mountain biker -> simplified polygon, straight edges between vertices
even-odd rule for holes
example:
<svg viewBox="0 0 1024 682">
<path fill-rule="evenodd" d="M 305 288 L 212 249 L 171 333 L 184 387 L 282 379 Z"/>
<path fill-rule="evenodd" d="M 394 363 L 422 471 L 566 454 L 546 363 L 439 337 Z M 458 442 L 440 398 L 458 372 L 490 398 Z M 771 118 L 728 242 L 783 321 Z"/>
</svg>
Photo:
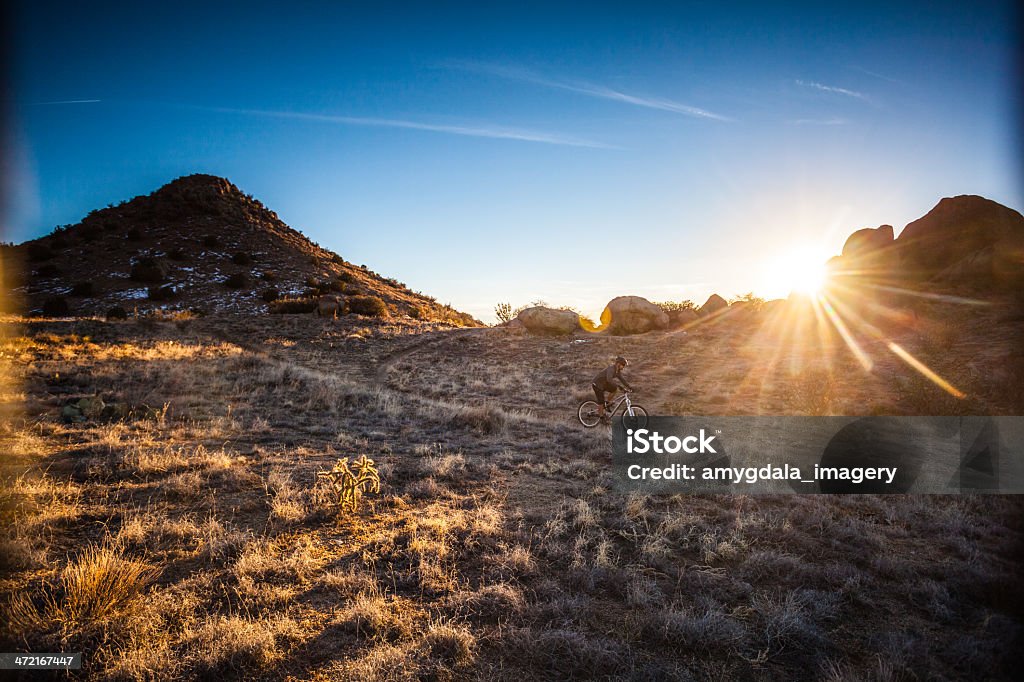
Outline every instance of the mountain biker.
<svg viewBox="0 0 1024 682">
<path fill-rule="evenodd" d="M 628 365 L 628 361 L 623 356 L 618 356 L 613 364 L 600 372 L 595 378 L 592 385 L 597 401 L 602 421 L 607 418 L 606 409 L 610 401 L 619 388 L 631 391 L 632 387 L 621 375 L 622 369 Z"/>
</svg>

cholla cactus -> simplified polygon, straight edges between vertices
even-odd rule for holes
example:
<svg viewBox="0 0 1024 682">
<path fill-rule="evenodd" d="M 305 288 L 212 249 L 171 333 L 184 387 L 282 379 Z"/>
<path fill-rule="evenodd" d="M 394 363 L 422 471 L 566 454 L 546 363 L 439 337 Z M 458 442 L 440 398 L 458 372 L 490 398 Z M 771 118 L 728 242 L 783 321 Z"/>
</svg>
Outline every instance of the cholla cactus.
<svg viewBox="0 0 1024 682">
<path fill-rule="evenodd" d="M 350 465 L 348 458 L 340 458 L 331 470 L 318 472 L 316 477 L 326 479 L 337 496 L 337 502 L 333 505 L 343 510 L 347 507 L 354 512 L 362 495 L 366 493 L 379 493 L 380 485 L 379 472 L 375 469 L 374 460 L 362 455 Z"/>
</svg>

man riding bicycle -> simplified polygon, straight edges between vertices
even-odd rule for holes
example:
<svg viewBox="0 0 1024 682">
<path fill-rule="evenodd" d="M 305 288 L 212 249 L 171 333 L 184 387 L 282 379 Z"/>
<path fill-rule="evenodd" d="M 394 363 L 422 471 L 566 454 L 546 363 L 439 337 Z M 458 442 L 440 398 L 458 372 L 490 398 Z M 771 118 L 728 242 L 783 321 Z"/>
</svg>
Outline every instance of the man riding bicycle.
<svg viewBox="0 0 1024 682">
<path fill-rule="evenodd" d="M 606 411 L 610 401 L 619 388 L 631 391 L 632 387 L 621 375 L 622 369 L 628 365 L 628 361 L 620 355 L 612 365 L 601 371 L 595 378 L 592 385 L 597 401 L 601 419 L 605 420 L 607 416 Z"/>
</svg>

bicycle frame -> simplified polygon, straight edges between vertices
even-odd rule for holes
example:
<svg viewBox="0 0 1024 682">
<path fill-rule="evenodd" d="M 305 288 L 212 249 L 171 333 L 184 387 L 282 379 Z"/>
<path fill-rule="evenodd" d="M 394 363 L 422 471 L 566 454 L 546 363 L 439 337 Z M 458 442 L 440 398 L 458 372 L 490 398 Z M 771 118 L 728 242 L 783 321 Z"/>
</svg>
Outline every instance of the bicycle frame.
<svg viewBox="0 0 1024 682">
<path fill-rule="evenodd" d="M 623 413 L 625 415 L 633 416 L 631 403 L 628 392 L 624 392 L 614 403 L 608 410 L 609 417 L 615 415 L 622 403 L 625 402 L 625 409 Z"/>
</svg>

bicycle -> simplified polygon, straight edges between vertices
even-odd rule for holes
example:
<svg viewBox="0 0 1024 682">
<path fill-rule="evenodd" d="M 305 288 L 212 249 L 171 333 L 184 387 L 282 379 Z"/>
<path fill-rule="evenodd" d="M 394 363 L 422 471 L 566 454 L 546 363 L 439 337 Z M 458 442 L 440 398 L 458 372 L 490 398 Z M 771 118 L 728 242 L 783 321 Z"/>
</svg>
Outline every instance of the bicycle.
<svg viewBox="0 0 1024 682">
<path fill-rule="evenodd" d="M 648 413 L 643 407 L 632 402 L 629 395 L 632 391 L 625 391 L 609 408 L 606 404 L 606 420 L 610 420 L 618 412 L 619 408 L 623 407 L 622 417 L 624 426 L 629 429 L 645 428 L 648 420 Z M 598 425 L 602 420 L 598 403 L 594 400 L 587 400 L 580 404 L 578 411 L 578 418 L 582 425 L 588 428 L 592 428 Z"/>
</svg>

